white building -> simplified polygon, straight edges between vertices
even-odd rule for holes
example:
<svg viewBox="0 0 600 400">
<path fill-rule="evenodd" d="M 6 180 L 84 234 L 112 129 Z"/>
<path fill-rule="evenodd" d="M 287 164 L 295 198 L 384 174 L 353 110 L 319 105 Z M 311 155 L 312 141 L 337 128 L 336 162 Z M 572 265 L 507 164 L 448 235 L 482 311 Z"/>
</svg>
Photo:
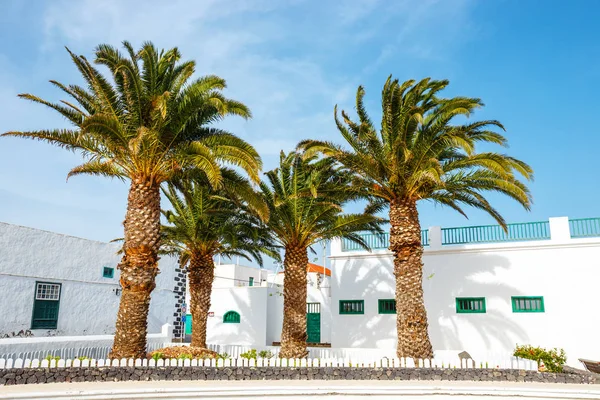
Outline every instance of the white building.
<svg viewBox="0 0 600 400">
<path fill-rule="evenodd" d="M 436 351 L 467 351 L 476 359 L 490 353 L 506 354 L 513 351 L 516 344 L 565 348 L 571 365 L 578 365 L 577 358 L 600 359 L 598 336 L 600 321 L 597 292 L 600 279 L 600 219 L 570 220 L 563 217 L 535 223 L 509 224 L 508 236 L 497 226 L 447 228 L 433 227 L 423 231 L 424 253 L 423 286 L 432 344 Z M 392 254 L 387 249 L 389 236 L 366 236 L 374 251 L 366 252 L 349 242 L 335 241 L 331 244 L 330 269 L 320 275 L 318 288 L 316 273 L 309 269 L 308 303 L 319 303 L 319 343 L 331 343 L 332 348 L 363 348 L 396 349 L 395 285 Z M 216 344 L 270 345 L 279 342 L 283 317 L 282 274 L 270 274 L 261 287 L 237 287 L 235 279 L 215 280 L 208 329 L 208 342 Z M 229 265 L 216 267 L 216 276 L 258 276 L 259 270 L 248 267 Z M 239 323 L 226 322 L 229 311 L 239 314 Z"/>
<path fill-rule="evenodd" d="M 478 355 L 511 352 L 517 344 L 565 348 L 571 365 L 577 365 L 577 358 L 600 359 L 600 347 L 597 340 L 600 321 L 597 292 L 600 279 L 600 218 L 573 220 L 562 217 L 541 222 L 509 224 L 508 236 L 497 226 L 447 228 L 433 227 L 423 231 L 424 255 L 423 285 L 431 339 L 435 351 L 468 351 L 477 361 Z M 118 245 L 93 241 L 12 225 L 0 223 L 0 336 L 30 330 L 35 336 L 113 334 L 119 299 Z M 351 243 L 338 241 L 331 242 L 330 270 L 319 266 L 307 265 L 308 282 L 307 311 L 309 342 L 327 344 L 335 348 L 367 348 L 392 349 L 396 347 L 395 298 L 392 254 L 387 250 L 388 235 L 367 236 L 373 252 L 363 251 Z M 217 266 L 208 321 L 208 343 L 265 346 L 280 342 L 283 316 L 283 274 L 257 268 L 229 264 Z M 180 315 L 184 301 L 186 280 L 175 259 L 164 257 L 159 262 L 160 269 L 150 308 L 148 333 L 159 333 L 164 323 L 173 323 L 176 338 L 184 333 Z M 185 325 L 191 326 L 190 315 Z"/>
<path fill-rule="evenodd" d="M 508 237 L 498 226 L 451 228 L 433 227 L 423 233 L 426 243 L 424 250 L 424 295 L 429 324 L 429 332 L 434 350 L 468 351 L 473 357 L 488 352 L 510 352 L 519 344 L 565 349 L 571 365 L 577 365 L 577 358 L 600 359 L 598 297 L 600 277 L 600 219 L 570 220 L 562 217 L 534 223 L 510 224 Z M 386 249 L 388 238 L 386 234 L 381 243 L 374 237 L 369 238 L 377 249 L 370 252 L 360 251 L 351 243 L 334 242 L 331 247 L 332 291 L 332 347 L 396 348 L 396 315 L 385 306 L 395 293 L 392 254 Z M 350 302 L 358 303 L 353 309 L 345 305 Z"/>
<path fill-rule="evenodd" d="M 114 334 L 116 318 L 120 297 L 119 271 L 115 268 L 122 257 L 117 254 L 119 244 L 94 241 L 0 222 L 0 337 L 23 331 L 30 331 L 35 336 L 62 336 Z M 185 280 L 176 259 L 164 256 L 159 262 L 160 273 L 157 277 L 157 285 L 152 295 L 148 324 L 148 333 L 160 333 L 163 323 L 178 324 L 176 311 L 183 301 Z"/>
<path fill-rule="evenodd" d="M 216 266 L 207 327 L 207 342 L 213 344 L 229 344 L 263 346 L 280 342 L 283 319 L 283 274 L 235 264 L 225 264 Z M 307 300 L 309 343 L 331 343 L 331 313 L 330 306 L 331 270 L 310 263 L 307 268 L 308 278 L 308 293 Z M 186 316 L 186 333 L 191 334 L 191 314 Z M 187 302 L 189 305 L 189 292 Z"/>
</svg>

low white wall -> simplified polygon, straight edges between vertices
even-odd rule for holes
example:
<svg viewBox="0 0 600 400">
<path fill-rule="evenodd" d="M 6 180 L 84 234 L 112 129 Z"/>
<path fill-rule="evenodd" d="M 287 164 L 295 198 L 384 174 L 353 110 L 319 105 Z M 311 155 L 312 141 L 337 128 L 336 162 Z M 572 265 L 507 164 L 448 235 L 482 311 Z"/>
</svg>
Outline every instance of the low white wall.
<svg viewBox="0 0 600 400">
<path fill-rule="evenodd" d="M 50 354 L 59 356 L 62 358 L 74 358 L 79 356 L 83 356 L 99 358 L 106 358 L 109 351 L 113 343 L 114 335 L 87 335 L 84 336 L 29 337 L 23 338 L 8 338 L 0 339 L 0 359 L 17 358 L 41 359 Z M 149 334 L 147 337 L 147 346 L 149 351 L 165 346 L 172 342 L 173 336 L 173 326 L 165 323 L 161 328 L 160 333 Z"/>
<path fill-rule="evenodd" d="M 119 244 L 98 242 L 30 228 L 0 223 L 0 314 L 3 318 L 0 322 L 0 335 L 25 330 L 31 330 L 35 285 L 36 281 L 62 283 L 57 330 L 44 329 L 32 330 L 33 336 L 66 335 L 93 335 L 114 333 L 117 312 L 120 298 L 114 291 L 119 286 L 119 272 L 116 268 L 121 256 L 116 254 L 119 249 Z M 148 325 L 148 333 L 160 332 L 162 324 L 172 323 L 175 308 L 174 285 L 175 268 L 178 264 L 176 259 L 163 256 L 159 262 L 160 273 L 157 277 L 157 286 L 152 295 Z M 114 268 L 114 278 L 103 278 L 103 270 L 104 266 Z"/>
<path fill-rule="evenodd" d="M 215 314 L 207 318 L 207 343 L 216 344 L 228 344 L 265 346 L 267 338 L 267 307 L 268 287 L 235 287 L 233 288 L 213 288 L 211 299 L 211 306 L 210 311 Z M 229 311 L 237 311 L 240 315 L 240 323 L 223 323 L 224 314 Z"/>
<path fill-rule="evenodd" d="M 560 239 L 535 242 L 443 246 L 436 249 L 425 248 L 423 282 L 430 336 L 435 350 L 465 350 L 474 355 L 492 352 L 511 352 L 517 343 L 548 347 L 563 347 L 566 351 L 571 365 L 578 365 L 577 358 L 600 359 L 600 347 L 598 343 L 597 291 L 600 280 L 600 239 Z M 332 256 L 333 282 L 333 306 L 332 347 L 365 347 L 394 348 L 396 344 L 395 315 L 378 315 L 378 299 L 394 298 L 395 290 L 391 252 L 383 251 L 345 254 L 341 251 Z M 544 296 L 545 313 L 512 313 L 511 296 Z M 486 297 L 487 312 L 483 314 L 456 314 L 455 297 Z M 340 315 L 337 308 L 340 300 L 361 300 L 365 301 L 365 315 Z"/>
</svg>

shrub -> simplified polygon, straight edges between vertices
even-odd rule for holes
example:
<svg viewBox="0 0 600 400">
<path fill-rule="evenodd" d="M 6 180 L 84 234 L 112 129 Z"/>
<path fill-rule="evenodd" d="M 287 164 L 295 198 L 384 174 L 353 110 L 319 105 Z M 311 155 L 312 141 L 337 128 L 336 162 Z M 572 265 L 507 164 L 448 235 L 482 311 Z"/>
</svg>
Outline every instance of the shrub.
<svg viewBox="0 0 600 400">
<path fill-rule="evenodd" d="M 193 358 L 192 354 L 184 353 L 185 354 L 180 354 L 178 358 L 179 359 L 185 360 L 188 359 L 192 360 L 191 359 Z"/>
<path fill-rule="evenodd" d="M 176 359 L 181 358 L 182 355 L 189 355 L 191 359 L 202 359 L 217 358 L 218 354 L 215 352 L 208 349 L 198 347 L 186 346 L 174 346 L 170 347 L 167 347 L 155 350 L 149 354 L 149 358 L 156 359 L 154 360 L 163 359 Z"/>
<path fill-rule="evenodd" d="M 57 361 L 58 361 L 62 358 L 59 356 L 54 356 L 50 354 L 48 355 L 47 355 L 44 359 L 50 362 L 50 361 L 54 360 Z"/>
<path fill-rule="evenodd" d="M 248 360 L 252 359 L 256 360 L 257 358 L 257 351 L 256 349 L 252 349 L 248 351 L 239 355 L 242 358 L 248 359 Z"/>
<path fill-rule="evenodd" d="M 530 345 L 517 345 L 513 355 L 518 358 L 528 359 L 543 363 L 544 368 L 540 368 L 541 371 L 558 372 L 562 372 L 563 366 L 566 362 L 566 355 L 564 349 L 558 349 L 556 348 L 548 350 L 540 347 L 534 347 Z"/>
<path fill-rule="evenodd" d="M 263 350 L 258 353 L 258 357 L 265 359 L 269 359 L 274 357 L 274 354 L 269 350 Z"/>
<path fill-rule="evenodd" d="M 90 358 L 86 356 L 80 356 L 76 357 L 79 361 L 90 360 Z"/>
<path fill-rule="evenodd" d="M 229 359 L 232 357 L 227 353 L 220 353 L 218 354 L 217 354 L 216 358 L 219 359 L 226 360 L 224 359 Z"/>
</svg>

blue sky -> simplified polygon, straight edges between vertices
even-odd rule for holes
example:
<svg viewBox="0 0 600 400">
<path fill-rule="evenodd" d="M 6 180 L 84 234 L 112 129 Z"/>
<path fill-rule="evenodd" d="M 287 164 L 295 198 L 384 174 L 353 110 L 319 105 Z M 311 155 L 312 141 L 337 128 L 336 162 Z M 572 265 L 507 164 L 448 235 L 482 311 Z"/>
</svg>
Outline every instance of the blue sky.
<svg viewBox="0 0 600 400">
<path fill-rule="evenodd" d="M 484 1 L 286 1 L 236 0 L 171 1 L 65 0 L 45 1 L 3 0 L 0 6 L 0 132 L 66 126 L 66 122 L 48 110 L 16 98 L 17 93 L 28 92 L 56 101 L 62 97 L 48 82 L 49 78 L 76 84 L 80 79 L 63 46 L 90 57 L 96 44 L 130 41 L 137 47 L 147 39 L 162 47 L 179 46 L 185 59 L 196 59 L 199 74 L 217 74 L 228 80 L 227 94 L 250 105 L 255 117 L 249 121 L 231 119 L 222 125 L 254 144 L 263 157 L 266 169 L 274 168 L 280 149 L 291 150 L 299 140 L 312 137 L 340 140 L 331 117 L 334 104 L 351 111 L 356 88 L 360 83 L 367 89 L 367 106 L 373 115 L 379 114 L 378 97 L 389 73 L 402 80 L 429 76 L 452 81 L 447 94 L 481 97 L 487 106 L 472 118 L 500 120 L 507 127 L 511 155 L 524 159 L 535 168 L 534 205 L 530 213 L 505 198 L 490 197 L 509 221 L 535 221 L 554 216 L 585 217 L 600 216 L 597 154 L 600 144 L 598 126 L 600 75 L 600 3 L 593 1 L 506 0 Z M 122 182 L 81 175 L 66 182 L 66 172 L 80 161 L 79 156 L 46 144 L 3 137 L 0 141 L 0 221 L 105 241 L 121 236 L 127 189 Z M 458 226 L 494 223 L 488 216 L 473 210 L 468 221 L 451 210 L 420 205 L 422 226 Z"/>
</svg>

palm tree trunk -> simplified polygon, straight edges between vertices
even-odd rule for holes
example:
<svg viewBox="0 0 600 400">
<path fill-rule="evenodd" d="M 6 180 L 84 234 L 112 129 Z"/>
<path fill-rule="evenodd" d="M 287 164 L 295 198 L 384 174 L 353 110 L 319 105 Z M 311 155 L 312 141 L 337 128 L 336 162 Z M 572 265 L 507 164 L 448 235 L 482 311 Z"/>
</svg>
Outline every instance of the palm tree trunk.
<svg viewBox="0 0 600 400">
<path fill-rule="evenodd" d="M 160 234 L 160 196 L 159 185 L 142 180 L 132 180 L 128 197 L 127 211 L 124 223 L 124 242 L 123 249 L 124 255 L 118 267 L 121 271 L 120 283 L 122 288 L 122 292 L 117 319 L 115 337 L 109 358 L 146 358 L 146 348 L 147 322 L 151 293 L 155 287 L 155 279 L 158 272 L 158 253 Z"/>
<path fill-rule="evenodd" d="M 427 316 L 424 304 L 422 281 L 423 267 L 422 258 L 423 250 L 421 242 L 421 231 L 416 204 L 416 201 L 408 199 L 400 199 L 390 203 L 390 210 L 389 214 L 391 227 L 390 234 L 390 249 L 394 254 L 394 274 L 396 278 L 396 303 L 398 340 L 397 353 L 398 357 L 405 357 L 426 359 L 433 358 L 433 352 L 428 333 L 428 327 Z"/>
<path fill-rule="evenodd" d="M 192 254 L 189 265 L 188 271 L 191 302 L 190 306 L 192 315 L 192 335 L 191 346 L 206 348 L 207 324 L 208 313 L 211 305 L 211 297 L 215 266 L 211 255 Z"/>
<path fill-rule="evenodd" d="M 280 358 L 305 358 L 308 354 L 306 343 L 307 338 L 306 323 L 307 279 L 307 270 L 308 262 L 307 247 L 288 245 L 285 250 L 284 263 L 284 309 L 283 328 L 281 338 L 281 350 L 279 354 Z"/>
</svg>

